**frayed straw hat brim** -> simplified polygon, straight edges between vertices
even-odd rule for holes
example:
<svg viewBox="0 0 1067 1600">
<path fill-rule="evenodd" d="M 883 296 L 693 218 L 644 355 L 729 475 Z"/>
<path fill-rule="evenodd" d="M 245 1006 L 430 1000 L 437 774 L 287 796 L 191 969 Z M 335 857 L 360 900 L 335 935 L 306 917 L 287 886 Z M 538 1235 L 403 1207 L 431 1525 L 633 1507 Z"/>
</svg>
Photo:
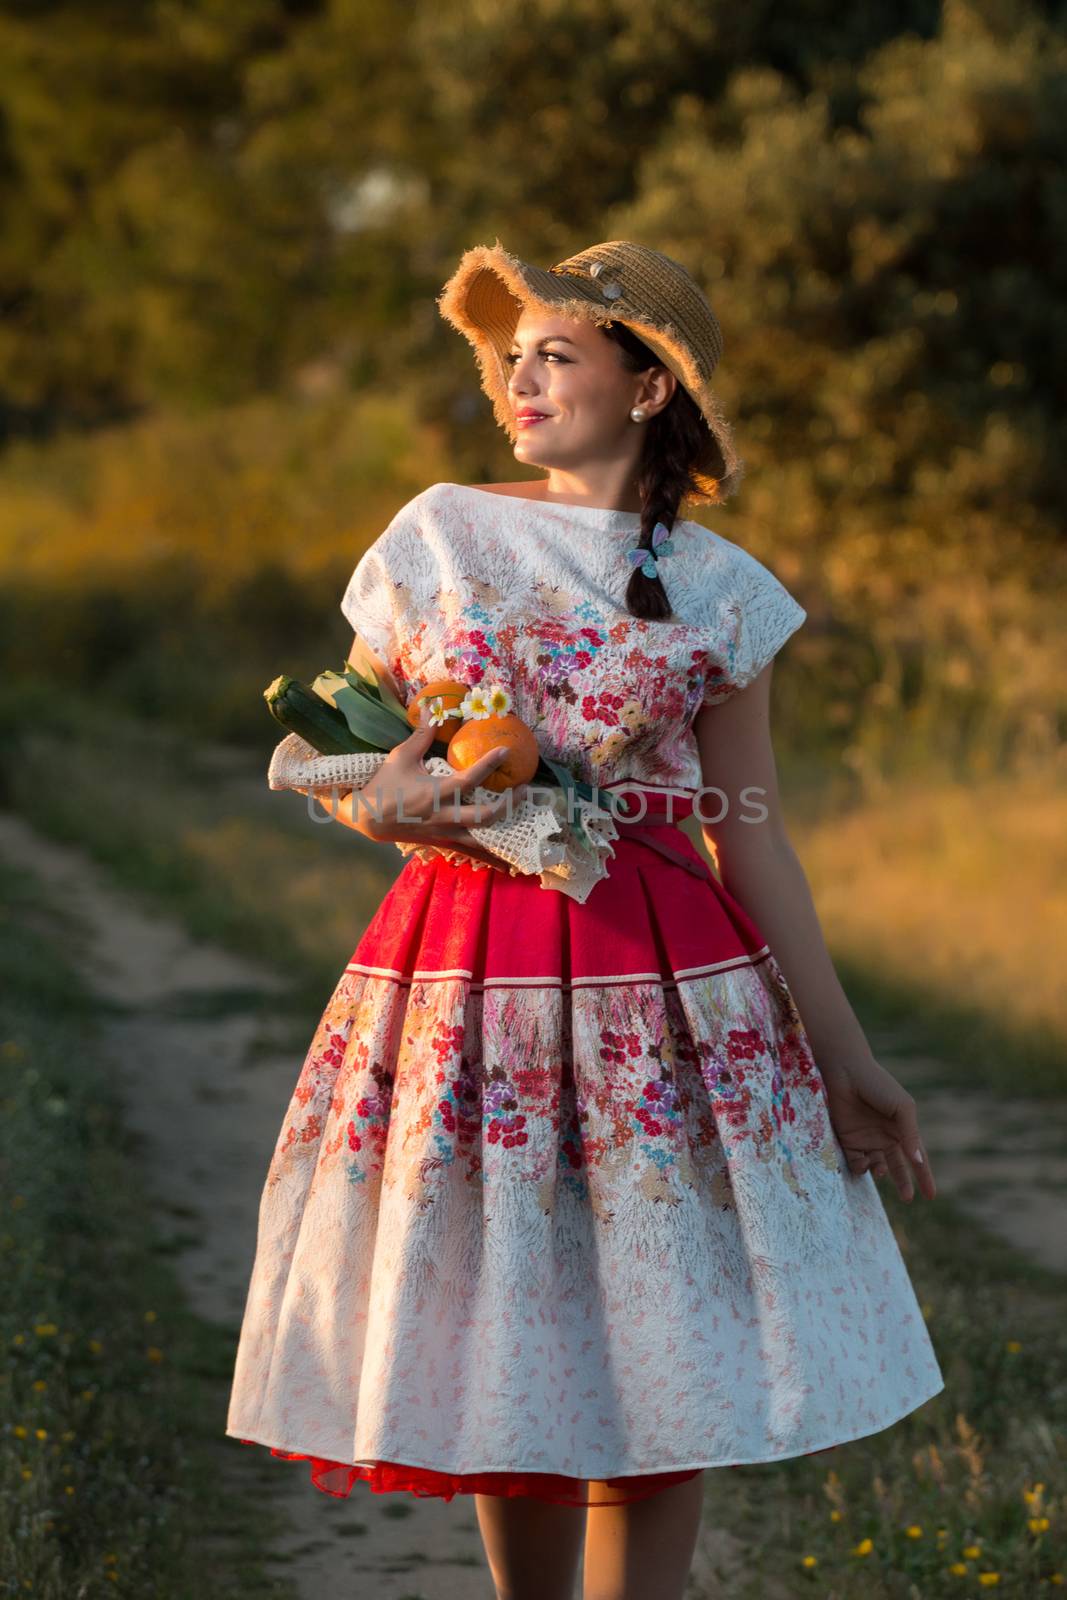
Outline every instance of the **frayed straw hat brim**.
<svg viewBox="0 0 1067 1600">
<path fill-rule="evenodd" d="M 623 323 L 642 339 L 691 396 L 703 415 L 709 431 L 707 446 L 691 472 L 695 489 L 686 498 L 697 503 L 719 503 L 737 488 L 744 470 L 722 407 L 708 380 L 722 352 L 721 333 L 709 305 L 684 268 L 661 253 L 620 240 L 594 246 L 550 270 L 523 261 L 506 251 L 497 240 L 494 246 L 480 245 L 467 249 L 437 299 L 440 314 L 470 342 L 476 355 L 482 387 L 491 401 L 496 420 L 514 443 L 518 434 L 508 387 L 510 369 L 505 361 L 521 311 L 528 306 L 570 318 Z M 589 274 L 587 262 L 604 261 L 606 277 L 622 277 L 625 295 L 607 301 L 600 279 Z"/>
</svg>

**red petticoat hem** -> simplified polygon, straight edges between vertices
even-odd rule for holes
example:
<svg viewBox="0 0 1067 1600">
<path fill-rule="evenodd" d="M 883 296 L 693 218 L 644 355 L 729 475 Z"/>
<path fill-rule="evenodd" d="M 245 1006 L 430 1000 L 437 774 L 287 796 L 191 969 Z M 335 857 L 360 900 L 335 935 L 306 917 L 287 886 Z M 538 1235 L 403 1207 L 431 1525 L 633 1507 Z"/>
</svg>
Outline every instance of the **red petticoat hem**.
<svg viewBox="0 0 1067 1600">
<path fill-rule="evenodd" d="M 365 1482 L 373 1493 L 408 1492 L 418 1497 L 438 1497 L 450 1502 L 456 1494 L 479 1493 L 510 1498 L 525 1496 L 557 1504 L 585 1506 L 632 1503 L 650 1497 L 668 1487 L 695 1477 L 704 1468 L 684 1469 L 652 1474 L 621 1476 L 594 1481 L 615 1493 L 589 1498 L 589 1481 L 558 1474 L 508 1471 L 456 1474 L 387 1461 L 356 1465 L 266 1446 L 272 1456 L 286 1460 L 310 1462 L 310 1482 L 321 1491 L 337 1498 L 348 1498 L 357 1482 Z M 831 1446 L 803 1454 L 815 1456 L 839 1447 Z M 241 1438 L 242 1444 L 253 1445 L 259 1442 Z"/>
<path fill-rule="evenodd" d="M 553 1503 L 580 1506 L 628 1503 L 647 1498 L 670 1486 L 695 1477 L 701 1468 L 597 1480 L 616 1493 L 590 1498 L 587 1480 L 556 1474 L 507 1471 L 455 1474 L 393 1462 L 353 1465 L 267 1446 L 271 1455 L 281 1459 L 310 1462 L 310 1480 L 315 1487 L 337 1498 L 348 1498 L 357 1482 L 365 1482 L 373 1493 L 405 1491 L 420 1497 L 436 1497 L 449 1501 L 457 1494 L 479 1493 L 510 1498 L 528 1496 Z M 240 1439 L 240 1443 L 256 1445 L 257 1441 Z"/>
</svg>

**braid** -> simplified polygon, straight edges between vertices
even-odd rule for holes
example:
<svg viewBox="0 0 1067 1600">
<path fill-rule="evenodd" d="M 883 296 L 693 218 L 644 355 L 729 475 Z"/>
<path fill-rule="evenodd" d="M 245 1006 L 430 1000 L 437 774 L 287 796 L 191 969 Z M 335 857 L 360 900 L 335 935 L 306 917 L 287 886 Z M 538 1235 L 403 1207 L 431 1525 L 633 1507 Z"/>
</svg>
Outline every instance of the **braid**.
<svg viewBox="0 0 1067 1600">
<path fill-rule="evenodd" d="M 691 470 L 706 443 L 707 425 L 697 405 L 679 383 L 669 403 L 648 424 L 638 471 L 638 488 L 642 499 L 640 548 L 651 549 L 652 533 L 658 521 L 673 529 L 681 503 L 694 487 Z M 649 579 L 638 566 L 632 573 L 624 597 L 630 614 L 652 621 L 668 620 L 674 614 L 660 575 Z M 625 367 L 636 372 L 661 362 L 648 347 L 622 323 L 613 321 L 601 327 L 603 333 L 620 345 Z"/>
<path fill-rule="evenodd" d="M 638 485 L 642 501 L 639 547 L 651 549 L 652 530 L 661 520 L 669 530 L 673 528 L 688 481 L 688 470 L 669 446 L 674 443 L 669 422 L 670 405 L 649 423 L 645 446 L 638 474 Z M 625 597 L 628 609 L 635 615 L 651 620 L 668 620 L 672 614 L 672 607 L 660 576 L 649 579 L 638 566 L 631 575 Z"/>
</svg>

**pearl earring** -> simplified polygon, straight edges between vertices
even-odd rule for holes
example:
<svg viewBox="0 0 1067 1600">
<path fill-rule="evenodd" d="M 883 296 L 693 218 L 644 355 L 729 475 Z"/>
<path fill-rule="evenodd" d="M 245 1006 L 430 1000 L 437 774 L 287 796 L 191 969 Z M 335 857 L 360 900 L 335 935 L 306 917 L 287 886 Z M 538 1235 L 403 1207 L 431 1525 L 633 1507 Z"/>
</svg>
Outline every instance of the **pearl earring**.
<svg viewBox="0 0 1067 1600">
<path fill-rule="evenodd" d="M 637 422 L 641 422 L 647 419 L 647 412 L 645 408 L 641 406 L 636 406 L 631 409 L 630 414 L 631 419 Z"/>
</svg>

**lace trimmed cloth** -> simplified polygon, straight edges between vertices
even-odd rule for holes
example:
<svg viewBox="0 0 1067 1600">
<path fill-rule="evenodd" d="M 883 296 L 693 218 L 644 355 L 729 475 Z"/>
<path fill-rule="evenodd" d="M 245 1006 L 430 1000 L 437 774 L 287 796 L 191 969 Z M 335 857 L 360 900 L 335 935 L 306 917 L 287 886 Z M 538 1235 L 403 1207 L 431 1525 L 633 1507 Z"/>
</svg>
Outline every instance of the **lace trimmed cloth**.
<svg viewBox="0 0 1067 1600">
<path fill-rule="evenodd" d="M 573 811 L 583 827 L 588 843 L 576 833 L 562 790 L 553 795 L 539 787 L 540 800 L 528 793 L 511 815 L 469 830 L 473 839 L 497 857 L 511 875 L 539 875 L 541 888 L 559 890 L 582 904 L 607 871 L 605 856 L 615 855 L 610 842 L 618 837 L 618 830 L 608 810 L 579 798 Z M 322 755 L 296 733 L 289 733 L 275 749 L 267 774 L 271 790 L 310 788 L 364 789 L 386 760 L 383 754 Z M 491 870 L 488 863 L 442 845 L 421 845 L 408 841 L 394 841 L 402 854 L 426 861 L 440 855 L 453 862 L 466 862 L 476 869 Z M 447 777 L 455 770 L 440 756 L 425 756 L 422 764 L 430 776 Z M 492 803 L 499 795 L 476 785 L 469 798 L 476 802 Z"/>
</svg>

